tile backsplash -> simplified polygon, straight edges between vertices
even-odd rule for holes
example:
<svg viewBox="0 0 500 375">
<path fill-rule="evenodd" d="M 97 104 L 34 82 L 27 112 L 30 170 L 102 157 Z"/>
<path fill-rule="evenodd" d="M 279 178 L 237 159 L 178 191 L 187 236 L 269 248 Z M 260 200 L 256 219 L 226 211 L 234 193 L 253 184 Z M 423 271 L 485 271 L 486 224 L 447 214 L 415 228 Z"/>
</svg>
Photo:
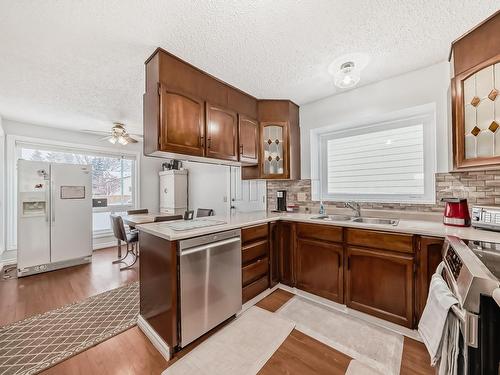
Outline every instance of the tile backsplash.
<svg viewBox="0 0 500 375">
<path fill-rule="evenodd" d="M 444 203 L 440 202 L 442 197 L 464 196 L 468 199 L 469 209 L 473 204 L 490 205 L 500 205 L 500 170 L 488 170 L 482 171 L 439 173 L 435 175 L 436 181 L 436 204 L 379 203 L 373 202 L 360 204 L 363 209 L 397 210 L 425 212 L 443 212 Z M 310 210 L 316 213 L 319 209 L 319 201 L 311 201 L 311 180 L 306 179 L 304 180 L 294 180 L 290 181 L 286 180 L 267 181 L 267 189 L 268 209 L 274 209 L 276 206 L 276 190 L 287 189 L 287 204 L 299 204 L 301 211 Z M 343 202 L 324 202 L 325 208 L 343 207 Z"/>
</svg>

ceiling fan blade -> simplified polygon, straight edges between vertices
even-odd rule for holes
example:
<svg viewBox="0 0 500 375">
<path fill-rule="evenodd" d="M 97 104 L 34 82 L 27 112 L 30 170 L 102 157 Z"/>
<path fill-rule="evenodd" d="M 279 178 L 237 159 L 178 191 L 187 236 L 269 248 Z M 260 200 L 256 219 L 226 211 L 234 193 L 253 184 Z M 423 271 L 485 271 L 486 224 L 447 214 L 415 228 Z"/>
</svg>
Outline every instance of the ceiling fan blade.
<svg viewBox="0 0 500 375">
<path fill-rule="evenodd" d="M 128 134 L 125 134 L 124 137 L 127 141 L 129 143 L 138 143 L 138 140 L 134 139 L 133 137 Z"/>
<path fill-rule="evenodd" d="M 108 134 L 109 136 L 110 132 L 108 131 L 101 131 L 86 129 L 80 131 L 91 134 L 100 135 L 104 135 Z"/>
<path fill-rule="evenodd" d="M 108 135 L 108 136 L 101 138 L 98 140 L 101 141 L 108 140 L 112 138 L 113 137 L 112 135 Z"/>
</svg>

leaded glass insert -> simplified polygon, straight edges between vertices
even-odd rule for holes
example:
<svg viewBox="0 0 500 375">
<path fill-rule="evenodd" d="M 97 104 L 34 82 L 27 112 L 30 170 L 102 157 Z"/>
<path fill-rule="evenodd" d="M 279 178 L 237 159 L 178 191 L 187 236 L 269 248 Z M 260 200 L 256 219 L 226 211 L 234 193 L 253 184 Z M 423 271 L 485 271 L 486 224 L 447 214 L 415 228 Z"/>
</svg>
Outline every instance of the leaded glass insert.
<svg viewBox="0 0 500 375">
<path fill-rule="evenodd" d="M 473 159 L 479 157 L 489 157 L 500 156 L 500 131 L 497 131 L 500 125 L 500 98 L 499 94 L 500 84 L 500 62 L 482 69 L 466 79 L 463 84 L 464 110 L 465 152 L 465 159 Z"/>
</svg>

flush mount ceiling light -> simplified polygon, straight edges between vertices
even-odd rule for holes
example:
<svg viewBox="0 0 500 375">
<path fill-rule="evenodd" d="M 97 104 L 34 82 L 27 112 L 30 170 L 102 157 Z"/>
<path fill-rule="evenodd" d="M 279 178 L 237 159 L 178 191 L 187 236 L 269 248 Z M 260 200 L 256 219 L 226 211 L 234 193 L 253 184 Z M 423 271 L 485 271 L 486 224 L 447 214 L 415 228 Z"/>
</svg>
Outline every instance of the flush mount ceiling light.
<svg viewBox="0 0 500 375">
<path fill-rule="evenodd" d="M 348 61 L 341 65 L 339 70 L 335 73 L 334 80 L 335 85 L 340 88 L 344 89 L 354 87 L 358 83 L 360 79 L 360 75 L 359 71 L 355 69 L 355 65 L 353 61 Z"/>
<path fill-rule="evenodd" d="M 328 71 L 334 78 L 334 85 L 342 89 L 346 89 L 354 87 L 359 83 L 361 73 L 367 66 L 370 60 L 370 56 L 365 53 L 358 52 L 354 53 L 350 53 L 339 56 L 328 66 Z"/>
</svg>

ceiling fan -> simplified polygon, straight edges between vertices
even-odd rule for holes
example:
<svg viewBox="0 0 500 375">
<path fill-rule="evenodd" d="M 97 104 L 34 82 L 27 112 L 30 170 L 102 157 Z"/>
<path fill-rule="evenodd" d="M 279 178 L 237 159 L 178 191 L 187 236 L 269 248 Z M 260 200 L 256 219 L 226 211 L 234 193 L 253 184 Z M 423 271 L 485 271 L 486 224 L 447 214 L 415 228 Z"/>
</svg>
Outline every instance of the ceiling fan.
<svg viewBox="0 0 500 375">
<path fill-rule="evenodd" d="M 133 136 L 126 131 L 125 126 L 123 123 L 114 122 L 110 132 L 104 132 L 87 130 L 85 132 L 97 134 L 107 134 L 107 136 L 101 139 L 102 141 L 106 140 L 113 144 L 125 145 L 138 142 L 138 138 L 142 138 L 141 136 L 133 134 Z"/>
</svg>

